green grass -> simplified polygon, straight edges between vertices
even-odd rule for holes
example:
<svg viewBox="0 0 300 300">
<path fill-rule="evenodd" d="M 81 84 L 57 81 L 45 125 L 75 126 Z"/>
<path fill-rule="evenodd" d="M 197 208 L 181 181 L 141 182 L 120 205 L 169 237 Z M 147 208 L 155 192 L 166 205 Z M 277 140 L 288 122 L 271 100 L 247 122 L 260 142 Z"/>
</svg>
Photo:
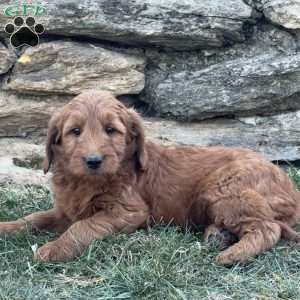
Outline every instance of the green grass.
<svg viewBox="0 0 300 300">
<path fill-rule="evenodd" d="M 41 264 L 33 261 L 31 246 L 35 244 L 41 245 L 49 240 L 54 239 L 55 235 L 47 233 L 41 233 L 35 236 L 29 233 L 0 237 L 0 299 L 15 300 L 31 299 L 140 299 L 159 300 L 178 299 L 215 299 L 219 300 L 232 299 L 300 299 L 300 249 L 283 241 L 275 248 L 261 255 L 244 266 L 239 265 L 229 268 L 218 266 L 214 263 L 214 259 L 219 251 L 216 246 L 207 245 L 202 242 L 200 232 L 196 234 L 184 231 L 172 226 L 158 226 L 148 231 L 139 231 L 131 235 L 119 234 L 93 243 L 81 258 L 68 263 L 54 264 Z M 51 206 L 51 195 L 46 188 L 28 186 L 24 187 L 7 186 L 0 188 L 0 220 L 14 219 L 30 212 L 47 208 Z M 300 173 L 291 169 L 290 174 L 300 185 Z"/>
</svg>

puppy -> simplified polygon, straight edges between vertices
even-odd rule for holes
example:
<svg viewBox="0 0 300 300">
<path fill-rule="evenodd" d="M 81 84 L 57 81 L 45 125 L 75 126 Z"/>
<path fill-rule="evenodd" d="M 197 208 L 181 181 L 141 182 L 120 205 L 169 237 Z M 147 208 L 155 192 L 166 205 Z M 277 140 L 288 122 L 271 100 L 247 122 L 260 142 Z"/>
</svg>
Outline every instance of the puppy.
<svg viewBox="0 0 300 300">
<path fill-rule="evenodd" d="M 58 239 L 47 243 L 37 250 L 35 258 L 41 261 L 65 261 L 80 255 L 91 242 L 117 232 L 129 233 L 153 223 L 162 221 L 192 228 L 205 226 L 204 239 L 225 229 L 237 237 L 238 241 L 218 255 L 216 259 L 219 264 L 230 265 L 237 262 L 244 262 L 249 258 L 271 248 L 282 238 L 300 242 L 299 235 L 290 227 L 296 224 L 300 217 L 300 195 L 290 179 L 282 170 L 250 150 L 218 147 L 164 146 L 145 140 L 141 117 L 133 109 L 128 109 L 110 93 L 98 91 L 86 91 L 75 98 L 52 117 L 49 124 L 44 167 L 46 173 L 52 165 L 52 187 L 55 200 L 53 209 L 47 211 L 34 213 L 16 221 L 0 223 L 0 233 L 9 233 L 31 228 L 41 230 L 51 230 L 63 233 Z"/>
</svg>

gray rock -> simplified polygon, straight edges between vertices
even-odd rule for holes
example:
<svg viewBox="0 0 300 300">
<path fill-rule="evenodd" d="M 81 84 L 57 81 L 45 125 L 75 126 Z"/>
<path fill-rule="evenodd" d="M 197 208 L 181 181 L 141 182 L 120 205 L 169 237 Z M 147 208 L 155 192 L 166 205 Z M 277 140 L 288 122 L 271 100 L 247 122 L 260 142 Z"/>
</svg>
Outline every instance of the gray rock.
<svg viewBox="0 0 300 300">
<path fill-rule="evenodd" d="M 16 57 L 14 53 L 10 51 L 0 42 L 0 75 L 6 73 L 13 65 L 16 60 Z"/>
<path fill-rule="evenodd" d="M 48 185 L 49 181 L 49 175 L 47 176 L 43 174 L 42 170 L 39 170 L 26 167 L 27 168 L 18 166 L 15 162 L 18 161 L 28 160 L 28 158 L 37 158 L 42 159 L 44 152 L 44 145 L 37 145 L 30 142 L 19 139 L 0 139 L 0 185 L 5 184 L 27 184 L 44 185 Z"/>
<path fill-rule="evenodd" d="M 18 60 L 4 87 L 5 89 L 15 91 L 21 93 L 44 93 L 77 94 L 86 89 L 99 89 L 108 90 L 116 94 L 137 94 L 144 88 L 144 73 L 145 59 L 138 50 L 133 54 L 123 53 L 106 49 L 90 44 L 86 44 L 71 42 L 57 41 L 53 42 L 43 43 L 36 47 L 26 49 L 24 53 Z"/>
<path fill-rule="evenodd" d="M 0 137 L 32 137 L 36 138 L 46 134 L 46 128 L 51 115 L 74 97 L 71 95 L 39 95 L 17 94 L 10 92 L 0 90 Z M 132 106 L 139 100 L 126 96 L 120 96 L 119 99 L 128 106 Z M 1 154 L 1 145 L 0 147 L 0 156 Z"/>
<path fill-rule="evenodd" d="M 26 185 L 24 184 L 45 185 L 49 185 L 49 176 L 44 175 L 42 170 L 36 170 L 24 168 L 17 166 L 13 163 L 13 159 L 10 157 L 0 157 L 0 185 L 15 184 Z"/>
<path fill-rule="evenodd" d="M 29 135 L 38 135 L 45 134 L 48 121 L 50 117 L 57 109 L 65 104 L 72 97 L 68 96 L 60 97 L 55 95 L 51 96 L 37 96 L 19 95 L 5 92 L 0 90 L 0 137 L 13 137 L 17 136 L 21 137 L 25 137 Z"/>
<path fill-rule="evenodd" d="M 289 29 L 300 29 L 300 0 L 252 0 L 250 4 L 254 5 L 257 8 L 262 11 L 266 18 L 273 22 L 282 26 Z"/>
<path fill-rule="evenodd" d="M 178 50 L 219 47 L 244 40 L 243 26 L 246 21 L 253 19 L 253 9 L 241 0 L 166 0 L 86 0 L 80 1 L 70 0 L 66 1 L 54 0 L 48 2 L 45 6 L 47 10 L 47 16 L 38 18 L 38 22 L 45 25 L 46 33 L 67 36 L 83 36 L 136 45 L 156 45 L 174 48 Z M 8 22 L 7 17 L 0 15 L 0 29 Z M 7 7 L 7 1 L 0 0 L 0 11 Z"/>
<path fill-rule="evenodd" d="M 42 157 L 44 156 L 45 149 L 45 145 L 46 137 L 44 136 L 42 140 L 42 144 L 40 141 L 38 143 L 36 139 L 29 138 L 25 139 L 21 138 L 0 138 L 0 157 L 8 156 L 11 157 L 17 157 L 21 159 L 27 157 L 31 156 Z"/>
<path fill-rule="evenodd" d="M 168 145 L 176 144 L 202 146 L 216 146 L 243 147 L 252 149 L 261 153 L 268 159 L 272 161 L 294 161 L 300 159 L 300 112 L 291 112 L 271 117 L 254 117 L 242 118 L 235 120 L 223 119 L 204 121 L 197 123 L 186 123 L 148 118 L 144 121 L 147 139 Z M 36 140 L 4 138 L 0 139 L 0 184 L 4 183 L 33 184 L 48 184 L 48 177 L 43 175 L 41 170 L 36 167 L 36 161 L 40 162 L 44 156 L 45 137 L 36 145 Z"/>
<path fill-rule="evenodd" d="M 169 77 L 158 85 L 153 96 L 154 104 L 157 110 L 163 115 L 170 114 L 175 117 L 196 120 L 218 116 L 231 115 L 249 115 L 257 113 L 264 114 L 268 114 L 283 110 L 300 108 L 300 54 L 288 56 L 278 55 L 271 56 L 267 55 L 262 55 L 248 60 L 240 59 L 219 64 L 194 72 L 183 71 Z"/>
<path fill-rule="evenodd" d="M 266 117 L 247 117 L 236 119 L 224 119 L 208 120 L 197 123 L 189 123 L 149 118 L 145 118 L 146 135 L 148 139 L 153 139 L 159 142 L 170 144 L 175 143 L 188 145 L 207 146 L 214 146 L 218 145 L 249 148 L 262 153 L 270 160 L 285 160 L 292 161 L 300 159 L 300 111 L 284 113 L 279 115 Z M 15 112 L 14 114 L 5 119 L 0 117 L 0 136 L 24 136 L 25 134 L 34 137 L 45 133 L 49 116 L 51 110 L 55 110 L 53 104 L 47 108 L 47 103 L 41 102 L 39 107 L 32 107 L 32 112 L 24 107 L 18 106 L 19 114 Z M 17 152 L 13 147 L 7 148 L 11 153 L 5 153 L 6 149 L 2 147 L 0 142 L 0 156 L 14 156 Z M 62 103 L 57 102 L 57 107 L 62 106 Z M 29 118 L 23 118 L 28 114 Z M 29 117 L 34 115 L 34 119 Z M 26 155 L 30 154 L 27 150 Z"/>
<path fill-rule="evenodd" d="M 146 120 L 145 125 L 148 138 L 167 144 L 177 144 L 203 146 L 216 146 L 239 147 L 248 148 L 261 153 L 269 160 L 274 161 L 292 161 L 299 160 L 300 156 L 300 112 L 292 112 L 270 117 L 266 117 L 244 118 L 235 120 L 223 119 L 209 120 L 196 123 L 185 123 L 173 121 L 150 119 Z"/>
<path fill-rule="evenodd" d="M 244 45 L 237 45 L 229 49 L 198 52 L 179 55 L 175 53 L 148 53 L 150 64 L 147 75 L 146 88 L 143 95 L 143 100 L 151 105 L 158 115 L 171 117 L 183 120 L 200 120 L 213 117 L 231 115 L 238 116 L 253 115 L 257 114 L 262 115 L 274 114 L 282 111 L 300 109 L 300 54 L 296 52 L 297 48 L 296 42 L 290 34 L 267 25 L 262 28 L 256 29 L 251 38 Z"/>
</svg>

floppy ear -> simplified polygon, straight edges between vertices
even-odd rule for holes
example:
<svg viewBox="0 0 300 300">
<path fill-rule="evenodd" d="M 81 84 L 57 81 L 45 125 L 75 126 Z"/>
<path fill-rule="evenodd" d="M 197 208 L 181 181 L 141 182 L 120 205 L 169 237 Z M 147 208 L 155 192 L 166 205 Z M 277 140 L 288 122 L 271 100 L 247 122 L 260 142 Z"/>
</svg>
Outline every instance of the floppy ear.
<svg viewBox="0 0 300 300">
<path fill-rule="evenodd" d="M 45 174 L 49 171 L 50 168 L 54 158 L 53 145 L 58 144 L 60 140 L 61 136 L 61 131 L 60 133 L 59 125 L 61 117 L 61 113 L 55 113 L 51 118 L 48 125 L 47 139 L 46 146 L 46 156 L 43 162 L 43 170 Z"/>
<path fill-rule="evenodd" d="M 129 109 L 128 111 L 130 118 L 131 127 L 130 130 L 132 135 L 136 142 L 137 150 L 136 154 L 139 165 L 142 170 L 145 170 L 147 165 L 148 157 L 145 145 L 145 137 L 143 125 L 142 120 L 138 113 L 133 110 L 134 109 Z"/>
</svg>

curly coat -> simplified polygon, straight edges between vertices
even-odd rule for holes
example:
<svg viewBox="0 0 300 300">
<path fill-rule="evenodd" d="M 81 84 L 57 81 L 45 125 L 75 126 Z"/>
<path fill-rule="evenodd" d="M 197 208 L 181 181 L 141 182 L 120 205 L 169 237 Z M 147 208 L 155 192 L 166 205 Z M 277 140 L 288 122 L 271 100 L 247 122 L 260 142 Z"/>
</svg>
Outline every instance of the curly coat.
<svg viewBox="0 0 300 300">
<path fill-rule="evenodd" d="M 281 237 L 299 242 L 299 235 L 291 227 L 300 219 L 300 195 L 291 180 L 280 168 L 265 160 L 257 153 L 244 149 L 217 147 L 167 146 L 145 141 L 144 132 L 141 118 L 134 110 L 128 109 L 110 93 L 98 91 L 86 91 L 76 97 L 52 117 L 49 124 L 44 171 L 48 171 L 51 165 L 53 170 L 52 185 L 55 201 L 54 208 L 48 211 L 34 213 L 17 221 L 0 223 L 0 233 L 20 231 L 28 227 L 63 232 L 57 240 L 46 243 L 36 253 L 35 258 L 42 261 L 64 261 L 79 255 L 92 241 L 117 232 L 132 232 L 138 229 L 161 221 L 194 228 L 206 226 L 204 236 L 207 241 L 211 235 L 224 229 L 237 236 L 238 241 L 216 257 L 218 263 L 228 265 L 238 262 L 245 262 L 249 257 L 254 256 L 274 246 Z M 91 154 L 101 156 L 102 160 L 99 168 L 90 168 L 85 161 Z"/>
</svg>

